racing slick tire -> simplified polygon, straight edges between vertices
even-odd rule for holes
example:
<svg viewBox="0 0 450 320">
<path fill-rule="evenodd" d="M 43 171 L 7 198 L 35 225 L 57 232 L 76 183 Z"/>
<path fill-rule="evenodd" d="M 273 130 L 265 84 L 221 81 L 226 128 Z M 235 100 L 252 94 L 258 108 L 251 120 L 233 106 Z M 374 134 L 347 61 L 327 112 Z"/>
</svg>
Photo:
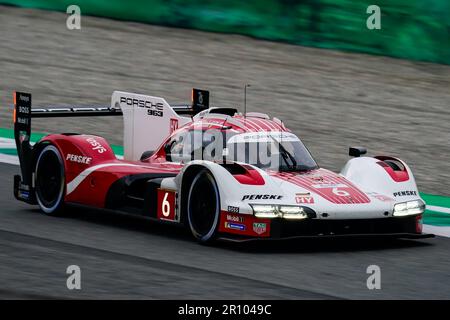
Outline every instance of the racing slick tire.
<svg viewBox="0 0 450 320">
<path fill-rule="evenodd" d="M 215 180 L 213 176 L 207 169 L 199 171 L 192 181 L 189 189 L 187 203 L 187 219 L 188 225 L 194 237 L 202 244 L 209 244 L 213 242 L 217 235 L 218 226 L 220 214 L 220 200 L 219 191 Z"/>
<path fill-rule="evenodd" d="M 48 215 L 61 215 L 64 204 L 65 182 L 64 164 L 59 151 L 55 146 L 50 144 L 43 148 L 37 158 L 35 169 L 35 177 L 34 181 L 35 187 L 35 193 L 36 199 L 41 210 Z"/>
</svg>

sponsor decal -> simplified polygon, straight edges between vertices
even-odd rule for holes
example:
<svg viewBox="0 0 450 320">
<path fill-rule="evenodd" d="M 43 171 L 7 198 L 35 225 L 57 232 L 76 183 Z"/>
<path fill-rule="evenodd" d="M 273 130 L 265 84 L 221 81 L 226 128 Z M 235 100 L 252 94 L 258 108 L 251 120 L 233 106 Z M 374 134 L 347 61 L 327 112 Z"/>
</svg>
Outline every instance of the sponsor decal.
<svg viewBox="0 0 450 320">
<path fill-rule="evenodd" d="M 27 114 L 30 113 L 30 108 L 28 107 L 22 106 L 18 106 L 18 111 L 19 113 L 23 113 Z"/>
<path fill-rule="evenodd" d="M 29 130 L 28 126 L 30 125 L 31 102 L 31 96 L 27 94 L 15 93 L 14 100 L 15 111 L 14 114 L 14 121 L 19 127 L 17 128 L 22 128 L 28 132 Z"/>
<path fill-rule="evenodd" d="M 171 118 L 170 121 L 170 133 L 172 133 L 178 129 L 178 119 L 174 118 Z"/>
<path fill-rule="evenodd" d="M 232 206 L 228 206 L 227 211 L 233 213 L 239 213 L 239 209 L 240 211 L 239 207 Z"/>
<path fill-rule="evenodd" d="M 294 134 L 287 132 L 251 132 L 249 133 L 244 133 L 232 136 L 228 141 L 228 143 L 244 143 L 257 142 L 261 143 L 264 142 L 268 142 L 272 143 L 274 138 L 277 141 L 298 141 L 299 139 Z"/>
<path fill-rule="evenodd" d="M 28 125 L 29 124 L 29 120 L 28 118 L 24 118 L 17 116 L 17 120 L 16 118 L 17 123 L 25 125 Z"/>
<path fill-rule="evenodd" d="M 368 193 L 367 194 L 369 195 L 376 199 L 377 199 L 384 202 L 389 202 L 394 201 L 393 199 L 387 196 L 380 194 L 372 192 Z"/>
<path fill-rule="evenodd" d="M 91 157 L 81 156 L 82 155 L 67 154 L 66 159 L 67 160 L 73 162 L 79 163 L 81 164 L 85 164 L 89 165 L 90 164 L 92 159 Z"/>
<path fill-rule="evenodd" d="M 314 199 L 311 195 L 310 193 L 296 193 L 296 195 L 295 199 L 297 204 L 312 204 L 314 203 Z"/>
<path fill-rule="evenodd" d="M 225 228 L 230 229 L 232 229 L 236 230 L 245 231 L 246 229 L 245 225 L 237 223 L 227 222 L 225 222 Z"/>
<path fill-rule="evenodd" d="M 92 146 L 92 150 L 94 150 L 98 152 L 98 153 L 102 153 L 106 151 L 106 148 L 101 145 L 95 138 L 91 137 L 90 137 L 85 140 Z"/>
<path fill-rule="evenodd" d="M 319 184 L 314 184 L 313 187 L 317 189 L 326 188 L 334 189 L 335 188 L 348 188 L 348 186 L 344 184 L 338 183 L 321 183 Z"/>
<path fill-rule="evenodd" d="M 254 223 L 253 224 L 253 231 L 259 235 L 260 235 L 266 232 L 267 230 L 267 224 L 265 223 L 256 222 Z"/>
<path fill-rule="evenodd" d="M 19 198 L 25 199 L 29 199 L 30 194 L 29 193 L 28 191 L 19 190 L 18 194 Z"/>
<path fill-rule="evenodd" d="M 415 191 L 397 191 L 399 192 L 394 192 L 393 195 L 395 197 L 412 196 L 417 196 L 417 192 Z"/>
<path fill-rule="evenodd" d="M 30 102 L 30 97 L 27 95 L 25 95 L 19 94 L 19 101 L 28 102 Z"/>
<path fill-rule="evenodd" d="M 19 134 L 19 140 L 22 144 L 25 141 L 29 141 L 29 137 L 26 131 L 20 131 Z"/>
<path fill-rule="evenodd" d="M 226 219 L 227 221 L 236 222 L 244 223 L 244 217 L 233 215 L 227 214 Z"/>
<path fill-rule="evenodd" d="M 199 92 L 198 93 L 198 103 L 201 105 L 203 105 L 203 95 L 201 91 Z"/>
<path fill-rule="evenodd" d="M 257 195 L 253 194 L 251 195 L 245 195 L 242 197 L 242 201 L 247 200 L 281 200 L 283 196 L 281 195 L 275 195 L 265 194 Z"/>
<path fill-rule="evenodd" d="M 120 97 L 120 104 L 124 103 L 130 106 L 132 106 L 142 108 L 146 108 L 147 110 L 147 114 L 152 116 L 163 117 L 163 112 L 164 106 L 162 102 L 156 102 L 156 103 L 149 100 L 133 99 L 135 98 L 125 97 Z"/>
</svg>

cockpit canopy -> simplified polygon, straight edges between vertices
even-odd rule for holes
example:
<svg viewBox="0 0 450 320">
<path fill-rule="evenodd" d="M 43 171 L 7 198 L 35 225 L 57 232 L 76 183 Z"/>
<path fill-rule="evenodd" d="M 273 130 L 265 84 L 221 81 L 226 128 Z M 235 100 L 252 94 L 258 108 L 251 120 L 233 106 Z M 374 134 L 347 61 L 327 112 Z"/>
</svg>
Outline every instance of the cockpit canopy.
<svg viewBox="0 0 450 320">
<path fill-rule="evenodd" d="M 233 130 L 226 130 L 210 129 L 208 130 L 189 130 L 181 131 L 173 136 L 166 145 L 166 156 L 169 161 L 185 163 L 194 160 L 206 160 L 222 162 L 240 162 L 254 165 L 260 168 L 279 171 L 306 171 L 318 168 L 316 163 L 307 149 L 296 135 L 290 132 L 282 131 L 240 132 Z"/>
</svg>

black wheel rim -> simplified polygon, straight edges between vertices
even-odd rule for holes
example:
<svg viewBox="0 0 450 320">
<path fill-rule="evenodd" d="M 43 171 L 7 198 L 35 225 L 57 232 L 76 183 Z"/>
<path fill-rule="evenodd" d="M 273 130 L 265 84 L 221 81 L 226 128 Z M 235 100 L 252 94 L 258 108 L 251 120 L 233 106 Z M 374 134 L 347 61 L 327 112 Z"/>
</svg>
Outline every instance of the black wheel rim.
<svg viewBox="0 0 450 320">
<path fill-rule="evenodd" d="M 45 207 L 51 207 L 55 205 L 58 200 L 61 189 L 62 180 L 60 164 L 59 158 L 57 156 L 54 152 L 46 152 L 41 155 L 37 168 L 36 187 L 36 191 L 42 203 Z"/>
<path fill-rule="evenodd" d="M 217 200 L 216 189 L 206 173 L 198 178 L 192 188 L 191 197 L 189 203 L 189 211 L 191 219 L 191 223 L 193 228 L 200 236 L 204 236 L 210 232 L 214 225 L 217 206 Z"/>
</svg>

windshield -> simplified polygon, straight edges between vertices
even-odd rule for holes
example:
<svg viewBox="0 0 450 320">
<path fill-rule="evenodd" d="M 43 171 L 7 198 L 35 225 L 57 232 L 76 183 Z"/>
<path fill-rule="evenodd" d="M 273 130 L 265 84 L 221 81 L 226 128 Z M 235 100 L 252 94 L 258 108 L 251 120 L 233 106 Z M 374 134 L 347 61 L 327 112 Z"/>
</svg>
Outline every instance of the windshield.
<svg viewBox="0 0 450 320">
<path fill-rule="evenodd" d="M 229 130 L 225 131 L 213 130 L 192 130 L 182 133 L 179 137 L 175 137 L 168 147 L 168 157 L 171 161 L 180 162 L 186 162 L 199 159 L 204 160 L 227 162 L 241 162 L 251 164 L 263 169 L 269 169 L 279 171 L 305 171 L 315 169 L 318 167 L 316 163 L 309 152 L 303 144 L 294 134 L 287 132 L 263 132 L 239 133 Z"/>
<path fill-rule="evenodd" d="M 227 160 L 243 162 L 254 165 L 260 168 L 281 171 L 305 171 L 315 169 L 318 167 L 316 163 L 309 152 L 303 144 L 294 134 L 286 132 L 257 132 L 255 133 L 248 133 L 236 135 L 229 139 L 224 150 L 224 155 Z"/>
</svg>

